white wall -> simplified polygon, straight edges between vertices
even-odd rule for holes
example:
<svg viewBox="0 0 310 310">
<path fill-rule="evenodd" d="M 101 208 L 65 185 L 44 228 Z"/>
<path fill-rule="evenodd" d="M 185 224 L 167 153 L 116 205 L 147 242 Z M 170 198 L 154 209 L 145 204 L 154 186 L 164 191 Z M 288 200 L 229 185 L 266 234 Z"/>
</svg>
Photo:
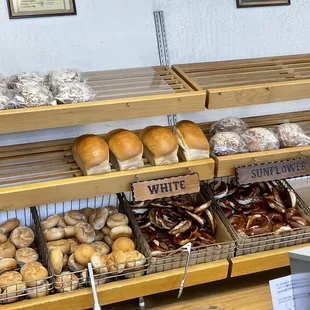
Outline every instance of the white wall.
<svg viewBox="0 0 310 310">
<path fill-rule="evenodd" d="M 310 52 L 310 0 L 292 0 L 292 6 L 237 9 L 235 0 L 113 0 L 77 0 L 78 16 L 31 19 L 8 20 L 6 1 L 2 0 L 0 4 L 0 72 L 9 73 L 26 70 L 44 70 L 63 67 L 77 67 L 83 70 L 93 70 L 151 65 L 158 64 L 157 47 L 152 10 L 164 10 L 171 63 L 179 63 L 257 57 L 276 55 L 306 53 Z M 167 124 L 167 118 L 164 116 L 140 120 L 131 120 L 39 131 L 38 132 L 4 135 L 0 136 L 0 145 L 23 142 L 71 137 L 88 132 L 101 133 L 117 127 L 138 128 L 151 124 Z M 270 114 L 309 109 L 310 99 L 301 101 L 281 103 L 235 109 L 216 110 L 177 116 L 181 118 L 189 118 L 200 122 L 216 120 L 227 115 L 234 115 L 242 117 L 264 114 Z"/>
</svg>

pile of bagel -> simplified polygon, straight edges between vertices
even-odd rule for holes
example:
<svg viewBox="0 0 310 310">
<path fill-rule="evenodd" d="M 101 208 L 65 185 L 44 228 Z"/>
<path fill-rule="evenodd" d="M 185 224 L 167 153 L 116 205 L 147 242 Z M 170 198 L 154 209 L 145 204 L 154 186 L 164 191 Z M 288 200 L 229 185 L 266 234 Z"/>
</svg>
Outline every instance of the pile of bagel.
<svg viewBox="0 0 310 310">
<path fill-rule="evenodd" d="M 71 210 L 62 215 L 55 214 L 48 217 L 41 222 L 44 237 L 47 243 L 51 261 L 55 274 L 55 288 L 57 292 L 66 292 L 74 290 L 88 283 L 87 274 L 87 264 L 91 262 L 94 272 L 96 285 L 105 283 L 109 276 L 122 274 L 127 278 L 142 276 L 144 273 L 144 266 L 146 262 L 144 255 L 137 251 L 135 243 L 132 240 L 132 229 L 128 226 L 129 221 L 126 215 L 118 212 L 116 207 L 110 206 L 106 207 L 92 209 L 87 207 L 80 210 Z"/>
</svg>

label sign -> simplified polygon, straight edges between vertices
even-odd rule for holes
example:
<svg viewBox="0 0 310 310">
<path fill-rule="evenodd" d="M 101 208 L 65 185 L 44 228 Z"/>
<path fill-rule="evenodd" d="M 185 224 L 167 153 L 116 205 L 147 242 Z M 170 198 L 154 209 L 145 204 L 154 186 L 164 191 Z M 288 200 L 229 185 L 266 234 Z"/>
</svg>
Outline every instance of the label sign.
<svg viewBox="0 0 310 310">
<path fill-rule="evenodd" d="M 306 158 L 296 159 L 272 163 L 259 164 L 255 165 L 239 167 L 236 168 L 236 175 L 238 183 L 242 185 L 243 184 L 275 180 L 279 180 L 288 178 L 305 176 L 310 174 L 310 157 L 304 157 Z"/>
<path fill-rule="evenodd" d="M 137 201 L 154 200 L 152 199 L 162 198 L 193 193 L 196 193 L 200 191 L 199 174 L 191 174 L 189 175 L 182 176 L 146 181 L 133 183 L 132 188 L 133 188 L 134 198 Z"/>
</svg>

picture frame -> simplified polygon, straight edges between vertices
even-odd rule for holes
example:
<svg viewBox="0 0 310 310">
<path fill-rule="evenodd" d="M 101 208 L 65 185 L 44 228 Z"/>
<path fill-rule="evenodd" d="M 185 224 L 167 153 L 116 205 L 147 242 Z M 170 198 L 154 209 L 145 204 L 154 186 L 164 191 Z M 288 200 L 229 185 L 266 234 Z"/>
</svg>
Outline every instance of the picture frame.
<svg viewBox="0 0 310 310">
<path fill-rule="evenodd" d="M 77 12 L 75 0 L 7 0 L 8 10 L 10 19 L 23 18 L 47 17 L 56 16 L 73 15 L 77 15 Z"/>
<path fill-rule="evenodd" d="M 285 5 L 289 5 L 291 4 L 291 0 L 236 0 L 237 4 L 237 8 L 259 7 L 268 6 L 276 6 Z"/>
</svg>

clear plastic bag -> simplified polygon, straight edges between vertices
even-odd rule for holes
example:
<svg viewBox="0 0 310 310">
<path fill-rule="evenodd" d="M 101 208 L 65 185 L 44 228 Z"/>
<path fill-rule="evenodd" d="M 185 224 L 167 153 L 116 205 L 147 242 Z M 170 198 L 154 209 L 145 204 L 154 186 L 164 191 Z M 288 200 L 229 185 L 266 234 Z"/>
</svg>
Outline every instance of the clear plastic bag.
<svg viewBox="0 0 310 310">
<path fill-rule="evenodd" d="M 0 75 L 0 95 L 5 93 L 7 90 L 7 83 L 4 77 Z"/>
<path fill-rule="evenodd" d="M 249 152 L 255 152 L 271 150 L 279 149 L 280 145 L 279 139 L 273 131 L 269 129 L 260 127 L 256 127 L 258 128 L 252 128 L 245 131 L 243 135 L 242 135 L 246 142 L 249 150 Z"/>
<path fill-rule="evenodd" d="M 0 110 L 5 110 L 12 109 L 14 108 L 13 99 L 12 93 L 8 91 L 6 91 L 6 92 L 2 94 L 0 92 Z"/>
<path fill-rule="evenodd" d="M 221 132 L 236 132 L 240 134 L 244 133 L 248 128 L 248 125 L 240 119 L 239 118 L 231 117 L 227 117 L 221 119 L 212 125 L 210 131 L 210 135 L 211 137 L 215 135 L 216 133 Z"/>
<path fill-rule="evenodd" d="M 242 136 L 235 132 L 218 132 L 211 138 L 210 143 L 210 149 L 213 154 L 220 156 L 232 155 L 235 154 L 244 153 L 248 152 L 247 144 Z"/>
<path fill-rule="evenodd" d="M 18 74 L 11 76 L 8 80 L 8 87 L 11 89 L 15 89 L 20 90 L 24 88 L 24 87 L 40 85 L 38 86 L 47 86 L 46 79 L 46 77 L 35 72 L 25 72 L 23 73 Z"/>
<path fill-rule="evenodd" d="M 89 86 L 85 83 L 66 83 L 61 85 L 56 89 L 55 94 L 55 99 L 60 103 L 68 104 L 82 102 L 86 102 L 90 101 L 96 96 L 96 92 Z"/>
<path fill-rule="evenodd" d="M 279 139 L 281 148 L 295 147 L 300 146 L 305 146 L 310 144 L 310 139 L 309 137 L 302 129 L 298 124 L 290 123 L 286 123 L 280 125 L 275 128 L 275 131 Z"/>
<path fill-rule="evenodd" d="M 82 76 L 80 71 L 79 70 L 71 69 L 64 69 L 60 70 L 55 70 L 49 73 L 47 77 L 47 81 L 49 86 L 52 91 L 56 90 L 59 86 L 65 83 L 78 82 L 83 82 Z"/>
<path fill-rule="evenodd" d="M 40 107 L 43 106 L 52 106 L 57 105 L 56 101 L 53 96 L 50 90 L 45 87 L 37 85 L 30 85 L 32 86 L 27 86 L 16 93 L 14 100 L 14 106 L 17 108 Z"/>
</svg>

